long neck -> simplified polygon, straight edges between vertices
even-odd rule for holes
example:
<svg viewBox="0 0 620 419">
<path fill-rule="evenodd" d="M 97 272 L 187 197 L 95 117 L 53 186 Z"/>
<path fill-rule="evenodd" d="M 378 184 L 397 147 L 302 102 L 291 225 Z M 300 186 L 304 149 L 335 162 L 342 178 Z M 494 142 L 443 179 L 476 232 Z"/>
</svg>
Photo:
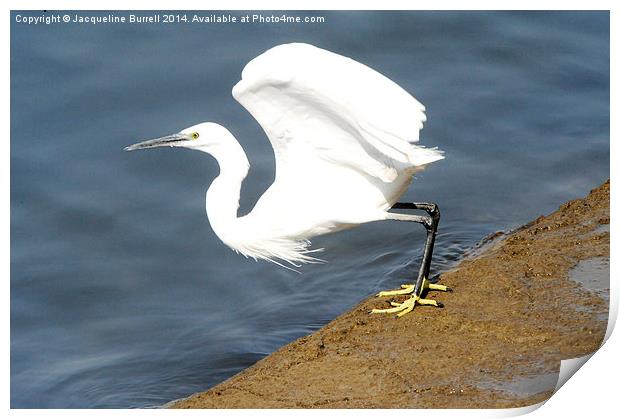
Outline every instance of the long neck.
<svg viewBox="0 0 620 419">
<path fill-rule="evenodd" d="M 220 170 L 219 176 L 213 181 L 206 194 L 206 212 L 213 230 L 223 242 L 228 244 L 233 238 L 237 221 L 241 185 L 249 170 L 249 164 L 245 152 L 231 133 L 226 142 L 207 152 L 217 159 Z"/>
</svg>

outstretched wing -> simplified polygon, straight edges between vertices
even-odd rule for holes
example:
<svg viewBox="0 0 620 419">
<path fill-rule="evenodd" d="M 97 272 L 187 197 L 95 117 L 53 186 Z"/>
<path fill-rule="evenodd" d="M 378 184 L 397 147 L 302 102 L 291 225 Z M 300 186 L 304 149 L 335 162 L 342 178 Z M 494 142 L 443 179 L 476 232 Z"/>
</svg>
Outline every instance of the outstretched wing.
<svg viewBox="0 0 620 419">
<path fill-rule="evenodd" d="M 242 73 L 242 79 L 233 89 L 233 96 L 255 117 L 267 134 L 275 152 L 276 162 L 276 182 L 283 177 L 299 177 L 299 171 L 306 169 L 308 159 L 321 159 L 341 167 L 347 167 L 386 182 L 392 182 L 397 179 L 399 172 L 413 166 L 422 166 L 443 157 L 439 151 L 412 145 L 419 140 L 419 132 L 425 120 L 424 106 L 394 82 L 365 65 L 340 55 L 306 44 L 295 43 L 277 46 L 260 55 L 247 64 Z"/>
</svg>

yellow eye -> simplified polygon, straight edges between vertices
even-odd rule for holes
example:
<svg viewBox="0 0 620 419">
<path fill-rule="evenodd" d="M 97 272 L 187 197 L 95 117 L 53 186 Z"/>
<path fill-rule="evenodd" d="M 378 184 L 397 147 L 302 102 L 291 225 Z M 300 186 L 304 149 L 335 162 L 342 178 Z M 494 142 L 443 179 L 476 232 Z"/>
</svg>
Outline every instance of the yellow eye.
<svg viewBox="0 0 620 419">
<path fill-rule="evenodd" d="M 195 132 L 191 134 L 192 139 L 194 139 L 194 140 L 199 138 L 199 136 L 198 132 Z"/>
</svg>

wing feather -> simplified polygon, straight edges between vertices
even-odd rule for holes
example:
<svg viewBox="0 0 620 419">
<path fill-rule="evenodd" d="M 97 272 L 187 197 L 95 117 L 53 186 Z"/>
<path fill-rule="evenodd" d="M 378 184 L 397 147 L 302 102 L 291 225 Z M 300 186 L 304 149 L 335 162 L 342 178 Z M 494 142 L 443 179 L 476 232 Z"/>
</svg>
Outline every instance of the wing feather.
<svg viewBox="0 0 620 419">
<path fill-rule="evenodd" d="M 319 158 L 341 167 L 347 167 L 386 182 L 394 182 L 401 172 L 417 166 L 422 166 L 443 158 L 440 151 L 413 145 L 419 138 L 419 132 L 425 120 L 424 106 L 394 82 L 367 66 L 348 58 L 307 44 L 285 44 L 270 49 L 247 64 L 242 73 L 242 79 L 233 89 L 233 95 L 256 119 L 265 131 L 273 147 L 276 159 L 276 182 L 283 177 L 299 177 L 299 172 L 308 168 L 307 159 Z"/>
</svg>

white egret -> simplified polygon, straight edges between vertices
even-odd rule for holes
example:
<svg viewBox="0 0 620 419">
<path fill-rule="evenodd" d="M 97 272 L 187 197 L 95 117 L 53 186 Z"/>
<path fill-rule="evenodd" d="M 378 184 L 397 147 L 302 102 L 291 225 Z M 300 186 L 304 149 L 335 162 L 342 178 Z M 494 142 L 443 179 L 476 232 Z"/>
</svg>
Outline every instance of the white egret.
<svg viewBox="0 0 620 419">
<path fill-rule="evenodd" d="M 428 277 L 439 213 L 438 206 L 428 203 L 396 203 L 408 187 L 414 175 L 431 163 L 443 158 L 442 152 L 417 145 L 425 117 L 424 106 L 397 84 L 374 70 L 349 58 L 307 44 L 295 43 L 276 46 L 250 61 L 243 70 L 241 80 L 233 87 L 232 94 L 258 121 L 266 133 L 274 151 L 276 162 L 276 179 L 257 202 L 249 214 L 239 217 L 238 212 L 241 185 L 249 170 L 249 162 L 240 144 L 226 128 L 209 121 L 182 130 L 178 133 L 128 146 L 126 151 L 166 146 L 188 148 L 211 154 L 217 161 L 220 171 L 206 193 L 206 212 L 214 232 L 228 246 L 244 256 L 297 267 L 302 263 L 319 263 L 310 246 L 311 237 L 354 227 L 364 223 L 380 220 L 412 221 L 423 224 L 427 230 L 426 246 L 416 285 L 403 285 L 400 290 L 381 292 L 380 296 L 412 294 L 403 304 L 392 302 L 393 308 L 372 311 L 405 314 L 417 304 L 441 306 L 437 301 L 420 298 L 426 289 L 447 291 L 447 287 L 429 283 Z M 425 210 L 429 215 L 400 214 L 388 212 L 392 208 Z"/>
</svg>

